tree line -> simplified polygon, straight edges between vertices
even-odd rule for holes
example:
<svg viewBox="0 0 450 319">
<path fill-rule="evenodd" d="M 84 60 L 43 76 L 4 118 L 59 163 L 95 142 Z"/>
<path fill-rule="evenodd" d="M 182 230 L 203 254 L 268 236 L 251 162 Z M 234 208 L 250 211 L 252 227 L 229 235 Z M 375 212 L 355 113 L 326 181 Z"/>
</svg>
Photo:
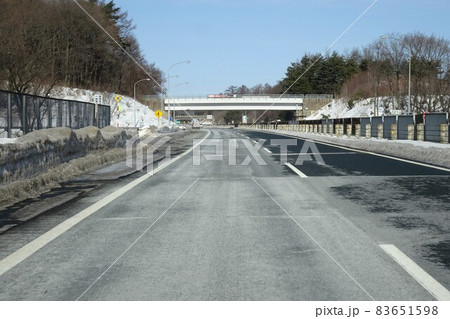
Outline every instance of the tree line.
<svg viewBox="0 0 450 319">
<path fill-rule="evenodd" d="M 404 35 L 392 34 L 375 40 L 367 46 L 354 49 L 344 55 L 336 52 L 325 55 L 319 53 L 305 54 L 302 58 L 288 66 L 284 77 L 274 86 L 266 85 L 262 87 L 267 89 L 261 91 L 249 89 L 244 85 L 238 86 L 230 86 L 225 93 L 240 92 L 259 94 L 332 94 L 337 98 L 346 98 L 351 107 L 355 100 L 367 98 L 389 97 L 391 108 L 406 110 L 408 101 L 409 63 L 411 57 L 411 109 L 417 113 L 426 111 L 433 112 L 438 110 L 450 113 L 450 41 L 433 35 L 429 36 L 418 32 Z"/>
<path fill-rule="evenodd" d="M 154 64 L 146 61 L 132 32 L 134 28 L 132 20 L 113 1 L 93 0 L 79 0 L 78 2 L 104 29 L 100 28 L 73 0 L 3 0 L 0 12 L 0 88 L 20 93 L 47 95 L 55 85 L 113 92 L 132 95 L 134 82 L 148 76 L 116 43 L 126 50 L 157 82 L 161 83 L 162 73 Z M 161 90 L 155 82 L 146 82 L 141 84 L 149 94 L 156 94 Z M 113 41 L 106 33 L 111 34 Z"/>
</svg>

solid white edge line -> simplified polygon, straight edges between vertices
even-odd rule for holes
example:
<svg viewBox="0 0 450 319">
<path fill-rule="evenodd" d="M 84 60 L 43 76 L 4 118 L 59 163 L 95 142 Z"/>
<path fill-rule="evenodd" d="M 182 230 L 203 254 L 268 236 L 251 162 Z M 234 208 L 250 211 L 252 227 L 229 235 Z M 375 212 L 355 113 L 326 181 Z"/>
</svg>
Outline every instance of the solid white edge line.
<svg viewBox="0 0 450 319">
<path fill-rule="evenodd" d="M 263 132 L 272 133 L 275 135 L 285 136 L 287 137 L 294 138 L 306 141 L 310 141 L 314 143 L 320 144 L 351 151 L 361 153 L 382 157 L 395 160 L 412 164 L 422 166 L 439 170 L 443 171 L 450 172 L 450 168 L 447 168 L 425 163 L 415 161 L 401 158 L 389 155 L 382 154 L 369 151 L 361 150 L 354 148 L 347 147 L 334 144 L 321 141 L 313 140 L 309 138 L 292 135 L 287 134 L 283 133 L 268 131 Z M 254 131 L 259 131 L 258 129 Z"/>
<path fill-rule="evenodd" d="M 308 176 L 299 170 L 293 165 L 289 163 L 285 163 L 286 166 L 288 167 L 294 172 L 302 178 L 308 178 Z"/>
<path fill-rule="evenodd" d="M 85 209 L 61 223 L 32 241 L 9 255 L 0 261 L 0 276 L 14 267 L 43 247 L 88 217 L 116 199 L 138 185 L 157 173 L 158 172 L 186 155 L 206 140 L 211 133 L 208 129 L 208 134 L 201 140 L 191 148 L 180 155 L 163 164 L 152 172 L 146 174 L 108 195 L 94 204 Z"/>
<path fill-rule="evenodd" d="M 450 301 L 450 292 L 442 285 L 435 279 L 425 271 L 405 254 L 399 249 L 395 245 L 387 244 L 380 245 L 380 247 L 390 256 L 406 271 L 424 288 L 434 297 L 439 301 Z"/>
</svg>

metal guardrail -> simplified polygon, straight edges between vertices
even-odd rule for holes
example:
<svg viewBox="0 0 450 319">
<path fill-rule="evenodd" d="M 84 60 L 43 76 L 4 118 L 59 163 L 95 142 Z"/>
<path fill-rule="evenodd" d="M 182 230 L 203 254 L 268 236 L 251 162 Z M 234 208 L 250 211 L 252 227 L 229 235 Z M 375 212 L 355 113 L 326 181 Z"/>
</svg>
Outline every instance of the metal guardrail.
<svg viewBox="0 0 450 319">
<path fill-rule="evenodd" d="M 76 129 L 88 126 L 96 126 L 100 128 L 110 125 L 110 107 L 106 105 L 97 105 L 93 103 L 41 97 L 32 95 L 22 94 L 0 90 L 0 137 L 6 133 L 8 138 L 11 138 L 14 132 L 21 132 L 25 134 L 35 130 L 57 127 L 68 127 Z"/>
</svg>

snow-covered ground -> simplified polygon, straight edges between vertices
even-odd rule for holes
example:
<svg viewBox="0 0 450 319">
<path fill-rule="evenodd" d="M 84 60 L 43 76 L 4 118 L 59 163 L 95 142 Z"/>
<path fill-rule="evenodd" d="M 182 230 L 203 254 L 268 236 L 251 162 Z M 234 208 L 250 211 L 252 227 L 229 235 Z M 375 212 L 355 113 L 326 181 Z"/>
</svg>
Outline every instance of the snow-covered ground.
<svg viewBox="0 0 450 319">
<path fill-rule="evenodd" d="M 351 108 L 346 100 L 342 99 L 334 100 L 330 103 L 319 110 L 315 112 L 310 116 L 305 119 L 307 120 L 313 120 L 325 118 L 349 118 L 354 117 L 381 116 L 387 114 L 389 114 L 391 109 L 394 109 L 391 97 L 380 97 L 377 102 L 374 98 L 372 98 L 355 101 Z M 375 109 L 375 105 L 378 105 L 378 110 Z"/>
<path fill-rule="evenodd" d="M 130 97 L 121 95 L 121 99 L 120 102 L 116 101 L 117 93 L 97 92 L 89 90 L 63 87 L 59 87 L 54 89 L 50 96 L 50 97 L 69 100 L 73 100 L 93 103 L 96 94 L 102 95 L 103 99 L 103 104 L 111 106 L 111 125 L 117 127 L 136 127 L 147 128 L 150 126 L 168 126 L 168 120 L 162 118 L 158 119 L 154 114 L 154 112 L 147 106 L 142 104 Z M 134 120 L 136 117 L 136 122 L 134 125 Z"/>
<path fill-rule="evenodd" d="M 0 138 L 0 144 L 8 144 L 15 143 L 17 140 L 17 138 Z"/>
</svg>

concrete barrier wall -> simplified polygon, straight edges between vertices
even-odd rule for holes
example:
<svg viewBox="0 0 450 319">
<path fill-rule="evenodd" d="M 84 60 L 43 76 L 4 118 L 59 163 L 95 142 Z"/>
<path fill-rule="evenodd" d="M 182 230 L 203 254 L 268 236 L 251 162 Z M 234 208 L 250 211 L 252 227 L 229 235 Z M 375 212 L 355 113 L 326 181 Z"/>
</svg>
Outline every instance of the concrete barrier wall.
<svg viewBox="0 0 450 319">
<path fill-rule="evenodd" d="M 384 133 L 383 135 L 384 129 L 384 125 L 382 124 L 378 124 L 377 127 L 377 138 L 379 139 L 383 139 L 384 137 Z"/>
<path fill-rule="evenodd" d="M 352 136 L 352 126 L 351 124 L 347 124 L 347 136 Z"/>
<path fill-rule="evenodd" d="M 441 124 L 440 127 L 440 142 L 443 143 L 449 143 L 450 129 L 450 125 L 448 124 Z"/>
<path fill-rule="evenodd" d="M 424 141 L 425 134 L 424 125 L 425 124 L 418 124 L 417 127 L 417 140 L 420 141 Z"/>
<path fill-rule="evenodd" d="M 416 128 L 414 124 L 409 124 L 407 128 L 408 130 L 408 140 L 415 140 L 416 138 Z"/>
<path fill-rule="evenodd" d="M 356 124 L 355 127 L 355 135 L 356 137 L 360 137 L 361 135 L 361 124 Z"/>
<path fill-rule="evenodd" d="M 371 129 L 371 124 L 366 124 L 366 128 L 365 137 L 367 138 L 371 138 L 371 133 L 372 127 Z"/>
<path fill-rule="evenodd" d="M 390 131 L 390 138 L 393 140 L 397 140 L 398 138 L 398 131 L 397 127 L 398 128 L 397 124 L 391 124 Z"/>
<path fill-rule="evenodd" d="M 14 181 L 31 177 L 50 168 L 77 158 L 83 157 L 93 151 L 101 151 L 116 148 L 125 148 L 127 140 L 137 133 L 110 126 L 102 129 L 91 126 L 76 130 L 68 128 L 57 128 L 38 130 L 18 138 L 18 141 L 12 144 L 0 144 L 0 183 L 8 183 Z"/>
<path fill-rule="evenodd" d="M 259 124 L 261 128 L 301 132 L 306 133 L 325 134 L 341 136 L 343 135 L 369 138 L 373 137 L 381 139 L 404 140 L 404 139 L 446 143 L 450 143 L 449 138 L 449 114 L 443 113 L 428 113 L 423 118 L 425 123 L 419 123 L 423 120 L 421 115 L 411 116 L 404 115 L 344 119 L 329 119 L 305 121 L 298 124 Z"/>
</svg>

